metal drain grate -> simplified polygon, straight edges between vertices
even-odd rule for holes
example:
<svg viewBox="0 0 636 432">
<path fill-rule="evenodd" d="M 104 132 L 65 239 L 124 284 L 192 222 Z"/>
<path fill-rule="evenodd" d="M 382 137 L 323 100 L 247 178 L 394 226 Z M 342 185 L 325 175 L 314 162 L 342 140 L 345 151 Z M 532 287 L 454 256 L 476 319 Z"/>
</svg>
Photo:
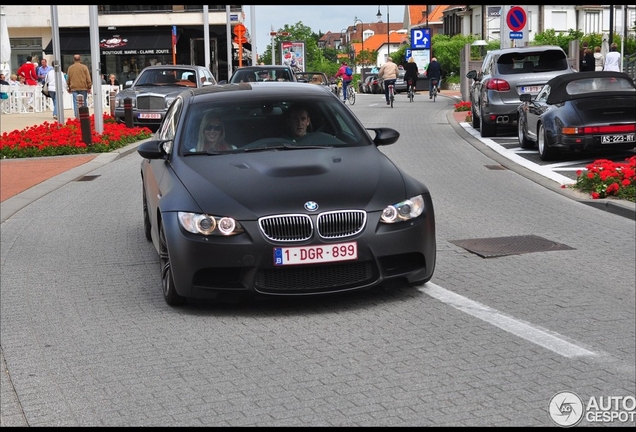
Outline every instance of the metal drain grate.
<svg viewBox="0 0 636 432">
<path fill-rule="evenodd" d="M 98 175 L 87 175 L 75 180 L 78 181 L 90 181 L 94 180 L 100 176 Z"/>
<path fill-rule="evenodd" d="M 526 236 L 518 236 L 491 238 L 452 240 L 450 242 L 484 258 L 488 258 L 537 252 L 564 250 L 573 250 L 575 249 L 566 245 L 548 240 L 544 238 L 532 235 Z"/>
</svg>

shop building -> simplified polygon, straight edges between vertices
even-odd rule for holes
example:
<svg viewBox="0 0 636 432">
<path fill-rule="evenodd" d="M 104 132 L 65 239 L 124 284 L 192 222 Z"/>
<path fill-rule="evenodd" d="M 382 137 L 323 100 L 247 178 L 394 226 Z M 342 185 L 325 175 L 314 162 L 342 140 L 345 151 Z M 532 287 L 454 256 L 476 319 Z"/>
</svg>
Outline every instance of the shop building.
<svg viewBox="0 0 636 432">
<path fill-rule="evenodd" d="M 98 5 L 98 15 L 100 56 L 100 72 L 106 76 L 113 73 L 121 84 L 136 77 L 143 67 L 156 64 L 182 64 L 207 66 L 218 80 L 227 79 L 228 68 L 227 35 L 227 21 L 233 26 L 244 22 L 243 6 L 231 4 L 229 15 L 225 5 L 209 5 L 207 21 L 209 25 L 209 65 L 205 64 L 204 22 L 203 5 L 183 6 L 159 5 Z M 50 6 L 2 5 L 2 11 L 7 20 L 11 47 L 11 68 L 14 72 L 29 56 L 47 59 L 50 65 L 53 60 L 53 30 Z M 89 5 L 70 6 L 62 5 L 57 8 L 62 71 L 66 71 L 73 62 L 73 54 L 81 54 L 83 62 L 92 70 L 90 46 Z M 251 55 L 249 42 L 243 45 L 243 64 L 249 63 Z M 233 43 L 231 56 L 233 68 L 238 66 L 238 47 Z M 176 50 L 173 50 L 173 31 L 176 44 Z"/>
</svg>

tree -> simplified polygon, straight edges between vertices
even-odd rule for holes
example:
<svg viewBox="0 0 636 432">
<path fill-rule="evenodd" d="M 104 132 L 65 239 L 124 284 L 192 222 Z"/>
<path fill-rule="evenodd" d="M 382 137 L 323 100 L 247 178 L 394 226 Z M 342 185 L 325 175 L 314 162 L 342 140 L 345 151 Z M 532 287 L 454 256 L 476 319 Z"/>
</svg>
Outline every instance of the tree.
<svg viewBox="0 0 636 432">
<path fill-rule="evenodd" d="M 317 42 L 321 35 L 312 32 L 310 28 L 304 25 L 300 21 L 291 26 L 286 24 L 283 28 L 277 30 L 277 34 L 285 32 L 290 34 L 287 36 L 275 36 L 273 41 L 275 48 L 275 64 L 281 64 L 280 49 L 282 41 L 301 41 L 305 43 L 305 59 L 307 66 L 318 59 L 322 54 L 318 46 Z M 271 44 L 266 47 L 264 54 L 260 56 L 259 61 L 268 64 L 272 64 L 272 46 Z"/>
</svg>

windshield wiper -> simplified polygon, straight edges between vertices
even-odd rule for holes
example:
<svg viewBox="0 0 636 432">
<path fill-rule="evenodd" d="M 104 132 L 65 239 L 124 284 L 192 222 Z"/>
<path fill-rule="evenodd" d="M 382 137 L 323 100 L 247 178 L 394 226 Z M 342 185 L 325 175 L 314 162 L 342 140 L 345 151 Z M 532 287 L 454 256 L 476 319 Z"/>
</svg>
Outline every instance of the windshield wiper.
<svg viewBox="0 0 636 432">
<path fill-rule="evenodd" d="M 320 149 L 333 148 L 333 145 L 303 145 L 285 144 L 287 143 L 279 145 L 259 147 L 243 149 L 244 152 L 262 151 L 273 150 L 287 150 L 308 149 Z"/>
</svg>

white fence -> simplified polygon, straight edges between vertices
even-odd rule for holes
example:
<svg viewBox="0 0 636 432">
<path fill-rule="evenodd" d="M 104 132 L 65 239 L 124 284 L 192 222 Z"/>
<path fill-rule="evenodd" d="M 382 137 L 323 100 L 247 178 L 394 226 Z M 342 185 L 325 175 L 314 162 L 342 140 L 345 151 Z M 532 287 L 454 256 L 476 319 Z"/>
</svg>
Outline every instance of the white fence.
<svg viewBox="0 0 636 432">
<path fill-rule="evenodd" d="M 53 100 L 44 96 L 41 91 L 42 85 L 32 86 L 28 86 L 0 85 L 0 92 L 7 93 L 9 99 L 4 99 L 0 100 L 1 114 L 13 114 L 36 113 L 53 111 Z M 107 85 L 101 86 L 103 108 L 104 112 L 110 112 L 109 96 L 111 91 L 111 86 Z M 62 92 L 64 109 L 73 109 L 72 93 Z M 88 92 L 88 100 L 87 105 L 91 110 L 93 107 L 93 96 L 92 92 Z M 117 92 L 119 87 L 112 86 Z M 60 92 L 55 92 L 59 98 Z"/>
</svg>

